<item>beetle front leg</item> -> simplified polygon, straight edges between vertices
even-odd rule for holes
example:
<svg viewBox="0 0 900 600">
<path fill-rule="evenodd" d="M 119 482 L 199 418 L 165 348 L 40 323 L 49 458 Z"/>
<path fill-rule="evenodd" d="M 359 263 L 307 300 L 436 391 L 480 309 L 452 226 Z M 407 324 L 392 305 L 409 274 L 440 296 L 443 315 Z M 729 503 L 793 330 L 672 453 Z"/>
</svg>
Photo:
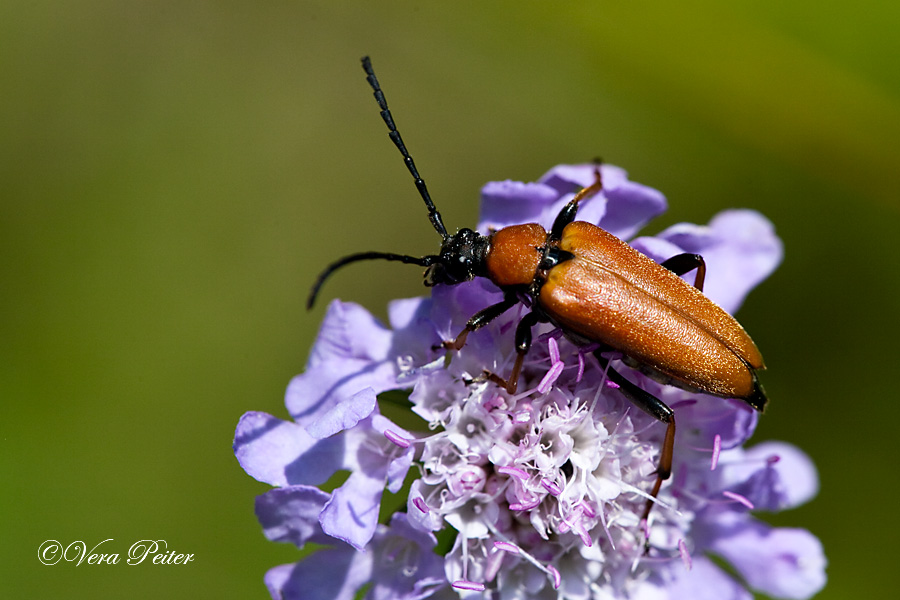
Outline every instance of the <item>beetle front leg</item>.
<svg viewBox="0 0 900 600">
<path fill-rule="evenodd" d="M 654 418 L 667 424 L 666 431 L 656 472 L 657 478 L 646 504 L 642 519 L 647 519 L 664 480 L 668 479 L 671 474 L 674 452 L 674 443 L 676 427 L 674 413 L 670 407 L 654 396 L 636 385 L 609 366 L 608 360 L 602 356 L 600 350 L 594 353 L 600 363 L 601 367 L 607 370 L 609 380 L 618 385 L 620 391 L 636 406 Z"/>
<path fill-rule="evenodd" d="M 453 340 L 443 341 L 442 346 L 446 349 L 459 351 L 464 345 L 468 334 L 486 325 L 517 304 L 519 301 L 515 293 L 506 293 L 503 300 L 480 311 L 470 318 L 465 327 Z"/>
<path fill-rule="evenodd" d="M 701 255 L 692 253 L 683 253 L 671 257 L 659 264 L 676 275 L 680 276 L 694 269 L 697 269 L 694 285 L 699 291 L 703 291 L 706 272 L 706 266 L 705 261 Z"/>
<path fill-rule="evenodd" d="M 602 179 L 599 164 L 595 171 L 595 182 L 579 191 L 571 201 L 565 205 L 555 219 L 547 241 L 561 241 L 563 229 L 570 223 L 575 220 L 579 203 L 583 200 L 592 196 L 598 193 L 602 190 Z"/>
</svg>

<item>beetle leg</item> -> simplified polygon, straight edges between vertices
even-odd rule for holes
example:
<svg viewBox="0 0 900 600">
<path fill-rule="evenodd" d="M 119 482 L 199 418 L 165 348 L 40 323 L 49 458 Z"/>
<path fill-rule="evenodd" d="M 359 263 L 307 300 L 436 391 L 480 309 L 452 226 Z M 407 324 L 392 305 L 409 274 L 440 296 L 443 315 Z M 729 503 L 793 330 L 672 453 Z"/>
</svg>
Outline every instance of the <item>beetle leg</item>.
<svg viewBox="0 0 900 600">
<path fill-rule="evenodd" d="M 517 384 L 525 356 L 530 348 L 532 341 L 532 327 L 542 320 L 539 312 L 533 311 L 523 317 L 519 323 L 516 330 L 515 339 L 516 351 L 517 355 L 509 378 L 505 380 L 493 373 L 488 374 L 489 378 L 500 386 L 504 387 L 509 394 L 515 394 L 517 390 Z"/>
<path fill-rule="evenodd" d="M 464 345 L 467 337 L 469 333 L 483 327 L 519 302 L 515 293 L 507 293 L 502 301 L 495 304 L 491 305 L 480 311 L 470 318 L 465 327 L 455 339 L 445 341 L 441 344 L 445 349 L 454 350 L 460 350 Z"/>
<path fill-rule="evenodd" d="M 671 257 L 659 264 L 668 270 L 680 276 L 694 269 L 697 271 L 695 278 L 694 286 L 702 292 L 704 284 L 706 271 L 706 265 L 702 255 L 691 253 L 683 253 Z"/>
<path fill-rule="evenodd" d="M 654 418 L 667 424 L 666 431 L 656 472 L 657 478 L 645 507 L 642 519 L 647 519 L 664 480 L 668 479 L 671 474 L 674 451 L 674 443 L 676 427 L 674 413 L 670 407 L 653 395 L 634 384 L 608 365 L 608 360 L 602 356 L 600 351 L 595 351 L 595 355 L 600 363 L 601 367 L 607 370 L 609 380 L 618 385 L 620 391 L 636 406 Z"/>
<path fill-rule="evenodd" d="M 595 182 L 589 186 L 581 189 L 570 202 L 565 205 L 555 219 L 548 238 L 548 242 L 561 240 L 562 236 L 562 232 L 566 225 L 574 221 L 578 210 L 578 205 L 581 201 L 598 193 L 602 190 L 602 181 L 599 166 L 595 169 Z"/>
</svg>

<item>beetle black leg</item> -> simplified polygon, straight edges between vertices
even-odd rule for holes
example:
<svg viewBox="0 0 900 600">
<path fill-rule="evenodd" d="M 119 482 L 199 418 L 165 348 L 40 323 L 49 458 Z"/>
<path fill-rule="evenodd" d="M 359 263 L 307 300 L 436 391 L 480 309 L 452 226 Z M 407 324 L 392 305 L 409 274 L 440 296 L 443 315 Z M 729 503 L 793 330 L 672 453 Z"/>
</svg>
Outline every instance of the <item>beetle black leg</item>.
<svg viewBox="0 0 900 600">
<path fill-rule="evenodd" d="M 702 292 L 704 284 L 706 271 L 706 265 L 702 255 L 691 253 L 683 253 L 673 256 L 659 264 L 667 269 L 680 276 L 696 268 L 696 273 L 694 286 Z"/>
<path fill-rule="evenodd" d="M 602 180 L 600 170 L 598 165 L 595 171 L 595 182 L 589 186 L 580 190 L 570 202 L 566 204 L 555 219 L 550 233 L 548 237 L 548 241 L 559 241 L 562 237 L 562 232 L 566 225 L 574 221 L 578 210 L 578 205 L 581 201 L 598 193 L 602 190 Z"/>
<path fill-rule="evenodd" d="M 609 380 L 619 386 L 619 390 L 636 406 L 659 421 L 666 423 L 667 427 L 656 472 L 657 478 L 645 507 L 642 519 L 647 519 L 664 480 L 670 478 L 674 453 L 674 443 L 676 427 L 674 413 L 671 408 L 653 395 L 634 384 L 608 365 L 608 360 L 601 355 L 600 350 L 594 353 L 600 363 L 601 367 L 607 370 Z"/>
<path fill-rule="evenodd" d="M 487 374 L 490 380 L 505 388 L 509 394 L 515 394 L 517 390 L 517 384 L 523 363 L 525 357 L 532 343 L 532 327 L 542 320 L 538 312 L 532 311 L 522 318 L 517 327 L 515 337 L 516 351 L 517 355 L 509 378 L 505 380 L 497 375 L 492 373 Z"/>
<path fill-rule="evenodd" d="M 469 333 L 483 327 L 519 302 L 517 296 L 513 293 L 507 293 L 501 302 L 491 305 L 480 311 L 470 318 L 465 327 L 454 340 L 443 341 L 442 345 L 445 349 L 458 350 L 464 346 L 466 339 Z"/>
</svg>

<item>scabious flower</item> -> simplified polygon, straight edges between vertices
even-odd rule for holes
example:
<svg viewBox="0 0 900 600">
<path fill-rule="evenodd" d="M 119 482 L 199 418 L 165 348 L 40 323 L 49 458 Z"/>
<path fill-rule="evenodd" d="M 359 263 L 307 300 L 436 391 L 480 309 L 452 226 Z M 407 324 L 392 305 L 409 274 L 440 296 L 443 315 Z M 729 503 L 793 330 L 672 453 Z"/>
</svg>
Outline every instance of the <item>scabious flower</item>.
<svg viewBox="0 0 900 600">
<path fill-rule="evenodd" d="M 814 497 L 818 486 L 815 468 L 803 452 L 788 444 L 773 441 L 746 448 L 758 415 L 742 401 L 720 399 L 661 385 L 607 357 L 631 379 L 675 409 L 678 425 L 672 479 L 663 486 L 647 522 L 640 519 L 654 481 L 665 426 L 629 404 L 587 348 L 576 346 L 550 325 L 538 327 L 514 396 L 485 377 L 485 372 L 507 375 L 515 358 L 513 330 L 528 308 L 515 308 L 469 336 L 466 346 L 448 356 L 439 343 L 455 336 L 475 312 L 500 300 L 500 291 L 484 279 L 459 285 L 433 287 L 431 297 L 392 301 L 387 328 L 356 304 L 332 301 L 305 371 L 289 384 L 286 401 L 293 423 L 262 413 L 247 413 L 238 425 L 233 447 L 242 466 L 251 476 L 276 487 L 258 498 L 255 510 L 269 540 L 324 546 L 297 563 L 273 568 L 265 577 L 273 598 L 352 599 L 364 588 L 368 599 L 479 598 L 508 600 L 595 599 L 743 599 L 758 591 L 774 598 L 807 599 L 825 584 L 825 560 L 819 540 L 805 530 L 770 527 L 752 514 L 788 509 Z M 678 224 L 656 236 L 631 239 L 644 223 L 665 209 L 665 199 L 658 191 L 629 181 L 621 169 L 603 165 L 604 192 L 582 204 L 577 218 L 597 224 L 659 261 L 682 252 L 702 253 L 708 266 L 705 294 L 733 313 L 748 292 L 778 265 L 782 246 L 767 219 L 747 209 L 722 212 L 706 226 Z M 535 221 L 547 228 L 575 191 L 593 182 L 593 166 L 557 166 L 536 183 L 496 182 L 485 185 L 479 231 Z M 390 390 L 405 390 L 420 427 L 407 431 L 380 414 L 377 395 Z M 378 521 L 384 490 L 407 493 L 405 510 Z M 317 488 L 342 470 L 350 477 L 329 492 Z M 436 554 L 437 535 L 450 541 L 443 556 Z"/>
</svg>

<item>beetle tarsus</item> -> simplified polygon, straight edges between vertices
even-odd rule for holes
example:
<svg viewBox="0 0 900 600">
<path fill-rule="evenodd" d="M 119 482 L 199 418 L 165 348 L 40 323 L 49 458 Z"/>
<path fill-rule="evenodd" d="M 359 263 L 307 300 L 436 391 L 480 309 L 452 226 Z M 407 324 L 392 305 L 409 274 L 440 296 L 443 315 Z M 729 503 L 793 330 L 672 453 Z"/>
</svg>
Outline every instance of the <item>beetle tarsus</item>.
<svg viewBox="0 0 900 600">
<path fill-rule="evenodd" d="M 506 391 L 510 394 L 515 394 L 517 389 L 517 377 L 513 378 L 505 379 L 493 372 L 486 370 L 483 373 L 483 378 L 497 385 Z"/>
<path fill-rule="evenodd" d="M 473 331 L 466 326 L 453 340 L 444 340 L 441 345 L 434 348 L 439 348 L 441 347 L 447 350 L 457 351 L 461 349 L 465 344 L 466 339 L 470 331 Z"/>
</svg>

